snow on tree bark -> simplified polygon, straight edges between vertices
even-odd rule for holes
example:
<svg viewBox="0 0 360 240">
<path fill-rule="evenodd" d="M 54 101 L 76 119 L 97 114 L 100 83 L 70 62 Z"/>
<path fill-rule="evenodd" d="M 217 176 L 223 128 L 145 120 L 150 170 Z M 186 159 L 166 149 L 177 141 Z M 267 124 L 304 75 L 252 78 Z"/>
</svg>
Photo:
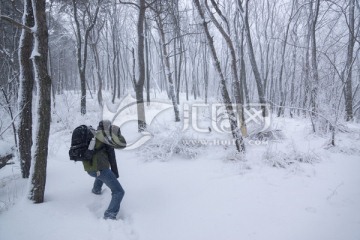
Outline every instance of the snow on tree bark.
<svg viewBox="0 0 360 240">
<path fill-rule="evenodd" d="M 19 150 L 19 155 L 21 166 L 22 178 L 28 178 L 30 173 L 31 157 L 32 135 L 32 92 L 34 83 L 33 68 L 30 58 L 33 44 L 33 35 L 24 29 L 22 29 L 19 46 L 19 65 L 20 69 L 19 84 L 18 108 L 20 112 L 19 115 L 18 128 Z M 25 0 L 24 4 L 23 25 L 27 26 L 31 28 L 34 24 L 34 19 L 31 0 Z"/>
<path fill-rule="evenodd" d="M 51 109 L 51 79 L 48 73 L 47 65 L 48 47 L 48 31 L 46 21 L 46 0 L 32 0 L 32 4 L 34 15 L 34 19 L 35 23 L 34 28 L 34 46 L 32 56 L 36 83 L 38 91 L 36 103 L 36 121 L 33 150 L 32 154 L 32 167 L 31 186 L 29 198 L 31 200 L 35 203 L 41 203 L 44 201 L 44 197 L 46 180 L 46 171 L 48 151 L 48 144 L 50 127 Z"/>
</svg>

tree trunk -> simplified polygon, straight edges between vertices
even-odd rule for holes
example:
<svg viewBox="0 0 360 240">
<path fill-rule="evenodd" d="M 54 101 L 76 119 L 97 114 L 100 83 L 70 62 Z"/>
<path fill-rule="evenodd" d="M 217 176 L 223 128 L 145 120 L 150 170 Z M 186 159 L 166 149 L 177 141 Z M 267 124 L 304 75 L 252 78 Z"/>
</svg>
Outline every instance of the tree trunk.
<svg viewBox="0 0 360 240">
<path fill-rule="evenodd" d="M 244 57 L 244 42 L 243 31 L 242 29 L 241 37 L 240 54 L 240 62 L 241 66 L 240 71 L 240 82 L 242 83 L 245 97 L 247 105 L 251 104 L 250 103 L 249 91 L 248 90 L 246 73 L 246 69 Z"/>
<path fill-rule="evenodd" d="M 179 64 L 179 68 L 177 80 L 176 86 L 177 84 L 176 91 L 176 95 L 177 103 L 180 104 L 180 92 L 181 84 L 180 86 L 181 80 L 182 67 L 183 61 L 184 52 L 183 41 L 181 37 L 180 40 L 180 53 Z"/>
<path fill-rule="evenodd" d="M 281 57 L 281 63 L 279 77 L 279 82 L 280 98 L 280 102 L 278 111 L 277 116 L 279 117 L 284 115 L 284 107 L 283 107 L 285 104 L 285 94 L 283 88 L 283 80 L 282 82 L 283 76 L 285 61 L 286 47 L 288 43 L 287 42 L 288 37 L 290 28 L 290 26 L 292 19 L 295 6 L 295 2 L 293 2 L 289 19 L 287 24 L 284 38 L 283 43 Z"/>
<path fill-rule="evenodd" d="M 184 71 L 185 81 L 185 85 L 186 97 L 186 101 L 189 101 L 189 90 L 188 81 L 187 66 L 187 59 L 189 58 L 185 57 Z"/>
<path fill-rule="evenodd" d="M 240 8 L 240 12 L 243 20 L 245 29 L 245 33 L 248 45 L 248 52 L 251 65 L 254 75 L 256 83 L 258 93 L 259 101 L 262 106 L 262 111 L 263 117 L 267 116 L 269 114 L 266 112 L 266 108 L 265 106 L 266 102 L 264 93 L 263 84 L 256 60 L 251 37 L 249 21 L 248 20 L 248 4 L 249 0 L 246 0 L 245 14 L 242 6 L 241 2 L 242 1 L 238 0 L 238 7 Z"/>
<path fill-rule="evenodd" d="M 98 82 L 98 88 L 97 95 L 98 103 L 101 108 L 103 107 L 102 87 L 102 82 L 103 82 L 101 74 L 101 69 L 99 56 L 97 46 L 97 42 L 96 42 L 94 43 L 93 43 L 92 47 L 94 58 L 96 70 Z"/>
<path fill-rule="evenodd" d="M 244 30 L 243 26 L 241 29 L 241 33 L 239 35 L 237 27 L 235 27 L 235 35 L 238 36 L 240 35 L 240 39 L 238 38 L 236 42 L 236 46 L 239 57 L 239 78 L 241 86 L 241 88 L 243 91 L 243 101 L 246 102 L 247 105 L 249 105 L 250 101 L 246 78 L 246 69 L 244 57 Z"/>
<path fill-rule="evenodd" d="M 150 53 L 149 48 L 150 41 L 149 40 L 149 30 L 148 25 L 146 19 L 145 22 L 145 27 L 146 37 L 145 42 L 146 60 L 146 99 L 148 107 L 150 104 L 150 74 L 149 61 L 149 57 Z"/>
<path fill-rule="evenodd" d="M 22 178 L 29 178 L 31 162 L 32 133 L 32 96 L 34 81 L 32 63 L 30 59 L 32 51 L 33 41 L 33 35 L 23 29 L 21 34 L 19 46 L 19 58 L 20 74 L 19 81 L 20 85 L 19 89 L 18 108 L 20 112 L 19 115 L 18 129 L 19 149 L 19 155 L 21 166 Z M 26 0 L 24 3 L 24 9 L 23 24 L 29 27 L 33 27 L 34 23 L 34 18 L 31 0 Z"/>
<path fill-rule="evenodd" d="M 347 59 L 345 69 L 343 73 L 345 82 L 345 90 L 344 88 L 345 96 L 345 103 L 346 117 L 346 121 L 351 121 L 353 118 L 353 103 L 352 82 L 352 74 L 353 58 L 353 54 L 355 42 L 355 19 L 354 15 L 355 5 L 355 0 L 350 0 L 349 13 L 349 22 L 348 20 L 349 36 L 347 54 Z"/>
<path fill-rule="evenodd" d="M 308 109 L 308 104 L 310 92 L 311 85 L 310 82 L 310 53 L 311 29 L 311 23 L 310 25 L 311 17 L 313 16 L 309 16 L 308 24 L 308 28 L 307 33 L 305 40 L 305 46 L 304 51 L 305 49 L 304 69 L 304 78 L 303 76 L 304 85 L 305 91 L 304 89 L 304 94 L 303 109 Z M 303 110 L 303 113 L 306 117 L 307 112 Z"/>
<path fill-rule="evenodd" d="M 292 108 L 295 104 L 295 82 L 297 66 L 297 48 L 295 47 L 294 46 L 292 58 L 293 62 L 293 71 L 291 80 L 290 95 L 290 106 L 292 106 Z M 297 45 L 298 41 L 298 39 L 297 34 L 295 29 L 294 32 L 295 36 L 294 37 L 295 41 L 295 45 Z M 290 109 L 290 116 L 293 117 L 293 114 L 294 110 L 292 109 Z"/>
<path fill-rule="evenodd" d="M 204 87 L 205 103 L 206 105 L 208 102 L 208 95 L 209 79 L 209 66 L 207 58 L 207 54 L 208 50 L 206 46 L 205 46 L 203 51 L 204 61 L 203 65 L 204 69 L 203 68 L 204 74 Z"/>
<path fill-rule="evenodd" d="M 317 104 L 318 91 L 319 81 L 318 67 L 317 58 L 317 54 L 316 33 L 316 25 L 318 17 L 320 5 L 320 0 L 316 0 L 315 7 L 315 13 L 313 13 L 312 5 L 311 1 L 310 8 L 310 15 L 313 15 L 311 26 L 311 50 L 312 78 L 312 86 L 310 96 L 310 101 L 313 114 L 314 118 L 315 117 L 314 113 L 316 113 L 318 109 Z"/>
<path fill-rule="evenodd" d="M 81 95 L 81 99 L 80 108 L 81 115 L 85 115 L 86 113 L 86 87 L 85 80 L 86 82 L 85 76 L 85 72 L 83 71 L 82 64 L 82 44 L 81 35 L 80 24 L 77 17 L 77 5 L 76 0 L 73 0 L 73 9 L 74 17 L 76 28 L 77 34 L 76 32 L 77 44 L 77 62 L 80 80 Z"/>
<path fill-rule="evenodd" d="M 144 44 L 145 46 L 144 39 L 144 26 L 146 7 L 146 0 L 140 0 L 139 13 L 137 26 L 138 44 L 138 48 L 137 52 L 138 58 L 138 66 L 139 76 L 137 81 L 135 84 L 135 88 L 137 104 L 138 124 L 138 131 L 141 132 L 146 129 L 146 124 L 145 111 L 143 93 L 145 77 L 145 63 Z"/>
<path fill-rule="evenodd" d="M 32 4 L 34 12 L 35 27 L 34 38 L 35 42 L 34 47 L 33 58 L 34 70 L 37 83 L 38 94 L 37 99 L 37 124 L 35 130 L 35 144 L 33 150 L 33 166 L 31 182 L 32 184 L 29 198 L 35 203 L 42 203 L 44 200 L 44 196 L 46 180 L 46 172 L 48 149 L 48 143 L 50 127 L 51 107 L 51 80 L 48 74 L 47 64 L 48 44 L 48 31 L 46 23 L 46 0 L 33 0 Z"/>
<path fill-rule="evenodd" d="M 49 49 L 48 54 L 48 67 L 50 78 L 54 79 L 53 67 L 52 58 L 52 54 L 51 49 Z M 53 107 L 55 110 L 56 104 L 56 88 L 55 83 L 56 82 L 52 81 L 52 88 L 51 86 L 52 96 Z M 47 21 L 48 19 L 47 27 L 51 29 L 52 27 L 51 22 L 51 18 L 49 17 L 53 14 L 52 11 L 53 1 L 50 1 L 50 4 L 49 9 L 47 13 L 48 14 Z"/>
<path fill-rule="evenodd" d="M 118 52 L 117 54 L 116 45 L 116 39 L 115 41 L 116 35 L 115 37 L 116 32 L 115 29 L 112 29 L 112 33 L 113 47 L 113 58 L 112 62 L 113 78 L 113 87 L 112 91 L 113 91 L 112 99 L 112 103 L 116 102 L 115 101 L 117 85 L 118 79 L 117 81 L 116 64 L 116 59 Z"/>
</svg>

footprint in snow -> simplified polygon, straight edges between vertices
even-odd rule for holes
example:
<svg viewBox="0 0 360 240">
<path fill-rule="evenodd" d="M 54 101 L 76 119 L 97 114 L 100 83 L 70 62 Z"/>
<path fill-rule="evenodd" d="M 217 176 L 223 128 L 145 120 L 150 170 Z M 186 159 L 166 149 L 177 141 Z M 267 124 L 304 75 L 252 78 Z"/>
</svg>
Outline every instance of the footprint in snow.
<svg viewBox="0 0 360 240">
<path fill-rule="evenodd" d="M 107 190 L 103 189 L 101 195 L 96 195 L 92 193 L 89 193 L 93 195 L 92 197 L 91 195 L 91 202 L 85 206 L 94 214 L 96 218 L 102 218 L 105 210 L 106 206 L 104 206 L 104 191 L 106 191 Z"/>
</svg>

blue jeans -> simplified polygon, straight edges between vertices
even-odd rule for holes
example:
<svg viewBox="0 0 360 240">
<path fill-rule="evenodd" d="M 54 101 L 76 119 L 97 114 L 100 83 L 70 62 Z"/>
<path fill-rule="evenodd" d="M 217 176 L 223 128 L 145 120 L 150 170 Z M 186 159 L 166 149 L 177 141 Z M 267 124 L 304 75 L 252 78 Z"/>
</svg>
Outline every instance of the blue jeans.
<svg viewBox="0 0 360 240">
<path fill-rule="evenodd" d="M 95 177 L 95 181 L 93 187 L 93 192 L 96 193 L 100 193 L 102 187 L 104 182 L 111 190 L 112 194 L 112 198 L 108 207 L 104 214 L 104 218 L 106 219 L 110 218 L 111 219 L 116 219 L 116 217 L 119 211 L 121 202 L 125 193 L 125 192 L 116 177 L 114 173 L 109 169 L 106 169 L 99 171 L 101 175 L 97 176 L 97 172 L 93 171 L 88 173 L 90 176 Z"/>
</svg>

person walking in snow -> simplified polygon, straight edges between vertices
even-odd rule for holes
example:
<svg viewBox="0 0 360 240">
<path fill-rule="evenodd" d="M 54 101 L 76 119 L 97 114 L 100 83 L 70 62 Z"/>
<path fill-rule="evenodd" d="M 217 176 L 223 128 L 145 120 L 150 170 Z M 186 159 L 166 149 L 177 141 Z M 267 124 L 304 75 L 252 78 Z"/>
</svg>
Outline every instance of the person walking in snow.
<svg viewBox="0 0 360 240">
<path fill-rule="evenodd" d="M 120 208 L 120 204 L 124 196 L 125 192 L 120 183 L 117 179 L 119 175 L 117 167 L 116 158 L 114 149 L 121 149 L 126 147 L 126 142 L 124 138 L 121 134 L 120 128 L 111 124 L 111 122 L 107 120 L 100 121 L 95 134 L 95 145 L 94 147 L 95 153 L 91 161 L 84 161 L 83 163 L 85 171 L 91 176 L 95 178 L 92 190 L 92 193 L 99 195 L 102 193 L 102 187 L 104 183 L 111 189 L 112 197 L 109 205 L 104 214 L 104 219 L 111 219 L 115 220 Z"/>
</svg>

